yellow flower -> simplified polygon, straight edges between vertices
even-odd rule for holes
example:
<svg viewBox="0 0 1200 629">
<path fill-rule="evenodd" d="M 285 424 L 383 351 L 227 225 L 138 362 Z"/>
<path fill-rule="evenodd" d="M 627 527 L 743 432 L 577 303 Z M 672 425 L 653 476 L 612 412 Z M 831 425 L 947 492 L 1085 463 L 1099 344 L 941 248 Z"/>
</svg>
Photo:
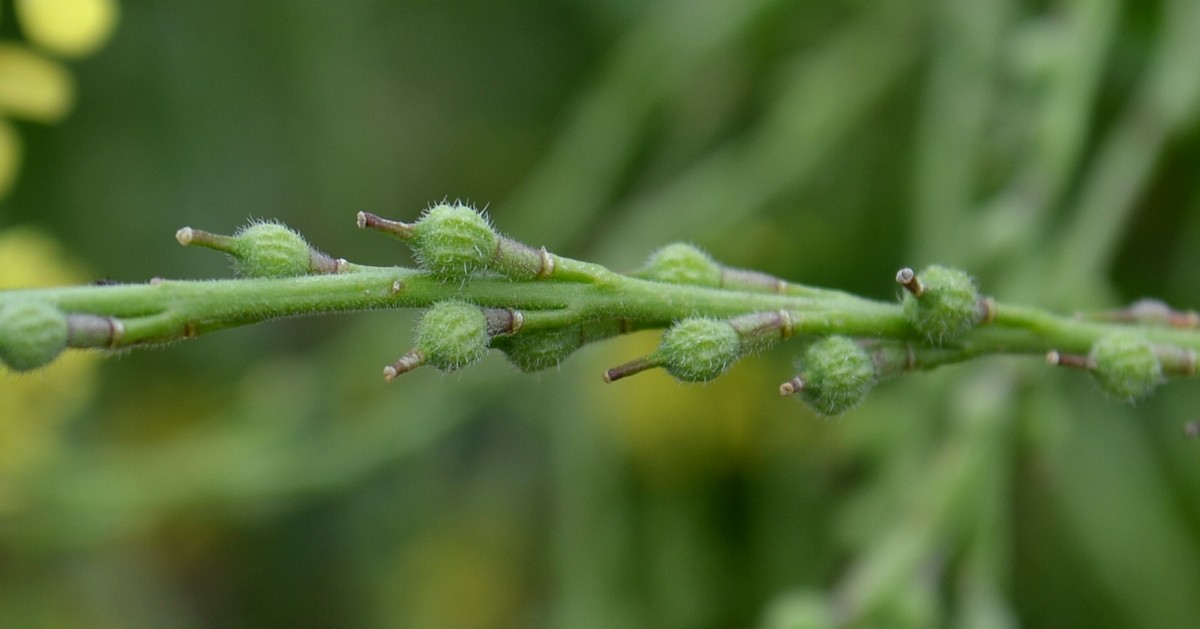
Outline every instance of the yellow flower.
<svg viewBox="0 0 1200 629">
<path fill-rule="evenodd" d="M 23 483 L 42 465 L 52 460 L 60 452 L 63 425 L 82 408 L 91 397 L 95 384 L 95 353 L 69 352 L 47 367 L 30 374 L 19 375 L 0 369 L 0 515 L 21 509 Z M 70 262 L 53 239 L 33 229 L 17 228 L 0 233 L 0 289 L 71 284 L 79 283 L 85 276 L 79 266 Z"/>
</svg>

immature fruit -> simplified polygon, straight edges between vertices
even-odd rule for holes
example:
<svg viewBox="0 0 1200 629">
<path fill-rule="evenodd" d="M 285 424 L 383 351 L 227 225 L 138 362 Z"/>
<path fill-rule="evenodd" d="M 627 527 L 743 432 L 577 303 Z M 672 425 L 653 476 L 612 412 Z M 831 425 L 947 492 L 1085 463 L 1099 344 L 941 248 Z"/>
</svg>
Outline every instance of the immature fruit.
<svg viewBox="0 0 1200 629">
<path fill-rule="evenodd" d="M 676 284 L 683 284 L 712 287 L 720 286 L 722 277 L 722 268 L 707 253 L 695 246 L 685 243 L 674 243 L 662 247 L 651 255 L 639 275 L 647 279 Z"/>
<path fill-rule="evenodd" d="M 863 400 L 876 381 L 875 367 L 869 354 L 849 337 L 831 336 L 814 343 L 807 348 L 802 359 L 803 385 L 800 391 L 803 398 L 820 413 L 827 416 L 839 415 L 851 409 Z"/>
<path fill-rule="evenodd" d="M 1090 357 L 1094 367 L 1092 372 L 1103 390 L 1117 398 L 1132 400 L 1143 397 L 1152 391 L 1164 378 L 1161 364 L 1152 345 L 1143 338 L 1133 334 L 1114 334 L 1101 339 L 1094 344 Z"/>
<path fill-rule="evenodd" d="M 936 343 L 950 342 L 982 320 L 978 293 L 971 278 L 965 273 L 959 270 L 934 265 L 926 268 L 917 278 L 922 289 L 920 295 L 906 294 L 903 305 L 905 314 L 915 329 Z"/>
<path fill-rule="evenodd" d="M 503 351 L 512 364 L 527 373 L 540 371 L 557 366 L 581 346 L 583 339 L 581 325 L 573 325 L 560 328 L 521 333 L 506 337 L 498 337 L 493 343 Z"/>
<path fill-rule="evenodd" d="M 67 317 L 53 305 L 35 302 L 9 303 L 0 309 L 0 361 L 14 371 L 28 371 L 42 366 L 54 360 L 66 346 L 68 335 Z"/>
<path fill-rule="evenodd" d="M 495 253 L 499 237 L 484 217 L 473 208 L 463 205 L 439 204 L 429 209 L 415 225 L 414 238 L 412 245 L 422 267 L 438 277 L 449 279 L 462 279 L 479 270 L 485 269 Z"/>
<path fill-rule="evenodd" d="M 741 340 L 735 329 L 728 322 L 702 318 L 690 318 L 678 322 L 664 333 L 657 353 L 662 365 L 672 376 L 687 382 L 706 382 L 717 378 L 741 356 Z"/>
<path fill-rule="evenodd" d="M 232 255 L 236 261 L 236 268 L 240 274 L 249 277 L 284 277 L 301 276 L 309 273 L 311 262 L 311 249 L 302 236 L 282 224 L 265 222 L 260 222 L 241 229 L 232 240 Z"/>
<path fill-rule="evenodd" d="M 450 301 L 435 304 L 425 312 L 416 329 L 416 348 L 424 356 L 424 362 L 444 371 L 450 371 L 473 364 L 483 358 L 489 348 L 489 337 L 486 317 L 480 307 L 462 302 Z"/>
</svg>

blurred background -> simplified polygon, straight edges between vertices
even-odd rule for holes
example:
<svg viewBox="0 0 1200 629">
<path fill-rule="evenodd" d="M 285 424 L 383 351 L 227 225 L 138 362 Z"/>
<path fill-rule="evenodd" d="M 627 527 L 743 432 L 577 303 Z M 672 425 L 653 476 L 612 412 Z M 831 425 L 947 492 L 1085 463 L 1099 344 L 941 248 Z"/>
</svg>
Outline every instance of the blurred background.
<svg viewBox="0 0 1200 629">
<path fill-rule="evenodd" d="M 410 220 L 431 202 L 459 198 L 487 208 L 500 229 L 523 241 L 630 271 L 660 244 L 690 240 L 727 263 L 891 301 L 897 267 L 942 263 L 968 268 L 996 298 L 1064 310 L 1110 308 L 1150 295 L 1184 308 L 1200 306 L 1200 64 L 1200 3 L 1193 0 L 629 0 L 150 2 L 4 0 L 0 8 L 0 286 L 229 276 L 221 256 L 180 248 L 171 235 L 183 225 L 227 233 L 253 217 L 282 219 L 330 254 L 369 264 L 409 264 L 396 242 L 354 229 L 358 209 Z M 1200 442 L 1184 438 L 1184 423 L 1200 415 L 1200 386 L 1178 382 L 1134 407 L 1105 398 L 1085 374 L 1053 371 L 1036 359 L 993 358 L 888 382 L 846 416 L 826 421 L 774 392 L 792 373 L 793 348 L 784 345 L 706 386 L 683 386 L 656 372 L 607 386 L 600 371 L 654 347 L 654 333 L 588 346 L 556 371 L 523 376 L 496 355 L 464 373 L 417 372 L 385 386 L 379 371 L 409 347 L 413 313 L 386 312 L 276 322 L 117 358 L 77 353 L 34 375 L 0 374 L 0 626 L 11 627 L 987 627 L 1196 627 L 1200 607 Z"/>
</svg>

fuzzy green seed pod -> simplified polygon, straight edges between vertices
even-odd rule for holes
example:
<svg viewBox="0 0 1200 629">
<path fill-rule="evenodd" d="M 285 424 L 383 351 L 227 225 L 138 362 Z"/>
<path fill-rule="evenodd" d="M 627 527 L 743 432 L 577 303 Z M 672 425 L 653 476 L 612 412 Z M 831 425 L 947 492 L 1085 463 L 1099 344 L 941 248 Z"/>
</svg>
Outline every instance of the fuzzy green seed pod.
<svg viewBox="0 0 1200 629">
<path fill-rule="evenodd" d="M 486 268 L 495 253 L 499 237 L 483 215 L 476 210 L 466 205 L 439 204 L 429 209 L 415 225 L 412 245 L 422 267 L 438 277 L 449 279 L 463 279 L 475 272 Z"/>
<path fill-rule="evenodd" d="M 903 307 L 906 316 L 917 331 L 936 343 L 950 342 L 980 322 L 982 318 L 978 292 L 971 278 L 962 271 L 935 265 L 926 268 L 911 286 L 906 284 L 909 291 L 905 296 Z"/>
<path fill-rule="evenodd" d="M 235 258 L 238 273 L 247 277 L 286 277 L 301 276 L 309 273 L 311 260 L 311 249 L 302 236 L 284 225 L 270 222 L 258 222 L 241 229 L 233 238 L 231 255 Z"/>
<path fill-rule="evenodd" d="M 717 378 L 741 356 L 741 340 L 736 330 L 726 321 L 701 318 L 690 318 L 678 322 L 664 333 L 656 355 L 667 372 L 678 379 L 687 382 L 706 382 Z"/>
<path fill-rule="evenodd" d="M 859 404 L 874 385 L 876 380 L 875 366 L 869 354 L 852 339 L 841 336 L 831 336 L 809 345 L 803 356 L 801 366 L 803 372 L 802 385 L 799 389 L 803 399 L 822 415 L 829 416 L 839 415 Z"/>
<path fill-rule="evenodd" d="M 42 366 L 54 360 L 66 346 L 68 338 L 68 323 L 65 315 L 52 304 L 33 302 L 7 304 L 0 311 L 0 361 L 14 371 L 28 371 Z"/>
<path fill-rule="evenodd" d="M 507 357 L 512 364 L 524 372 L 530 373 L 556 367 L 564 361 L 568 356 L 581 347 L 583 340 L 581 325 L 572 325 L 561 328 L 533 331 L 495 339 L 494 343 Z"/>
<path fill-rule="evenodd" d="M 490 340 L 486 317 L 481 308 L 465 302 L 449 301 L 435 304 L 425 312 L 416 329 L 416 347 L 423 357 L 424 362 L 444 371 L 452 371 L 472 364 L 482 359 L 488 349 Z"/>
<path fill-rule="evenodd" d="M 662 282 L 712 287 L 720 287 L 722 278 L 722 268 L 707 253 L 695 246 L 685 243 L 673 243 L 660 248 L 649 257 L 645 265 L 638 273 L 639 277 Z"/>
<path fill-rule="evenodd" d="M 1152 345 L 1146 340 L 1134 334 L 1112 334 L 1097 341 L 1092 348 L 1090 359 L 1094 367 L 1092 372 L 1103 390 L 1109 394 L 1120 399 L 1133 400 L 1143 397 L 1152 391 L 1164 378 L 1161 363 Z"/>
</svg>

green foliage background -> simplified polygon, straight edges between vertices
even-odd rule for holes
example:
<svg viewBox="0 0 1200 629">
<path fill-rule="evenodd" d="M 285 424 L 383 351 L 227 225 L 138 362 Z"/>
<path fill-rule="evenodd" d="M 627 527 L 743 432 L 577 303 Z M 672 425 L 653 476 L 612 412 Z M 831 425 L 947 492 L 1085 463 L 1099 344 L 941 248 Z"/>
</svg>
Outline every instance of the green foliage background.
<svg viewBox="0 0 1200 629">
<path fill-rule="evenodd" d="M 1195 383 L 1173 384 L 1135 408 L 1103 397 L 1086 377 L 1025 360 L 992 359 L 887 383 L 846 417 L 826 422 L 774 392 L 791 374 L 789 346 L 744 363 L 710 386 L 684 386 L 656 373 L 605 386 L 600 371 L 653 347 L 653 334 L 588 347 L 555 372 L 524 377 L 495 356 L 461 375 L 420 371 L 385 386 L 378 372 L 409 345 L 412 313 L 377 313 L 274 323 L 102 361 L 68 383 L 45 371 L 17 383 L 59 391 L 4 421 L 7 457 L 38 435 L 37 463 L 0 465 L 0 626 L 804 627 L 843 624 L 878 627 L 1191 627 L 1200 611 L 1200 443 L 1183 438 L 1182 424 L 1200 413 Z M 968 268 L 996 297 L 1065 309 L 1111 307 L 1151 294 L 1183 307 L 1200 305 L 1200 236 L 1199 15 L 1194 0 L 885 0 L 788 2 L 783 0 L 350 2 L 126 2 L 114 40 L 96 55 L 71 65 L 79 85 L 77 111 L 59 126 L 21 126 L 26 148 L 21 180 L 0 209 L 0 227 L 39 226 L 96 279 L 208 278 L 229 272 L 218 256 L 178 248 L 171 235 L 183 224 L 228 233 L 251 216 L 282 219 L 329 253 L 370 264 L 409 263 L 398 243 L 353 229 L 357 209 L 409 220 L 433 200 L 461 198 L 489 208 L 498 227 L 519 239 L 626 271 L 669 240 L 694 241 L 725 262 L 885 299 L 895 298 L 894 269 L 939 262 Z M 68 392 L 85 398 L 73 407 L 50 403 Z"/>
</svg>

